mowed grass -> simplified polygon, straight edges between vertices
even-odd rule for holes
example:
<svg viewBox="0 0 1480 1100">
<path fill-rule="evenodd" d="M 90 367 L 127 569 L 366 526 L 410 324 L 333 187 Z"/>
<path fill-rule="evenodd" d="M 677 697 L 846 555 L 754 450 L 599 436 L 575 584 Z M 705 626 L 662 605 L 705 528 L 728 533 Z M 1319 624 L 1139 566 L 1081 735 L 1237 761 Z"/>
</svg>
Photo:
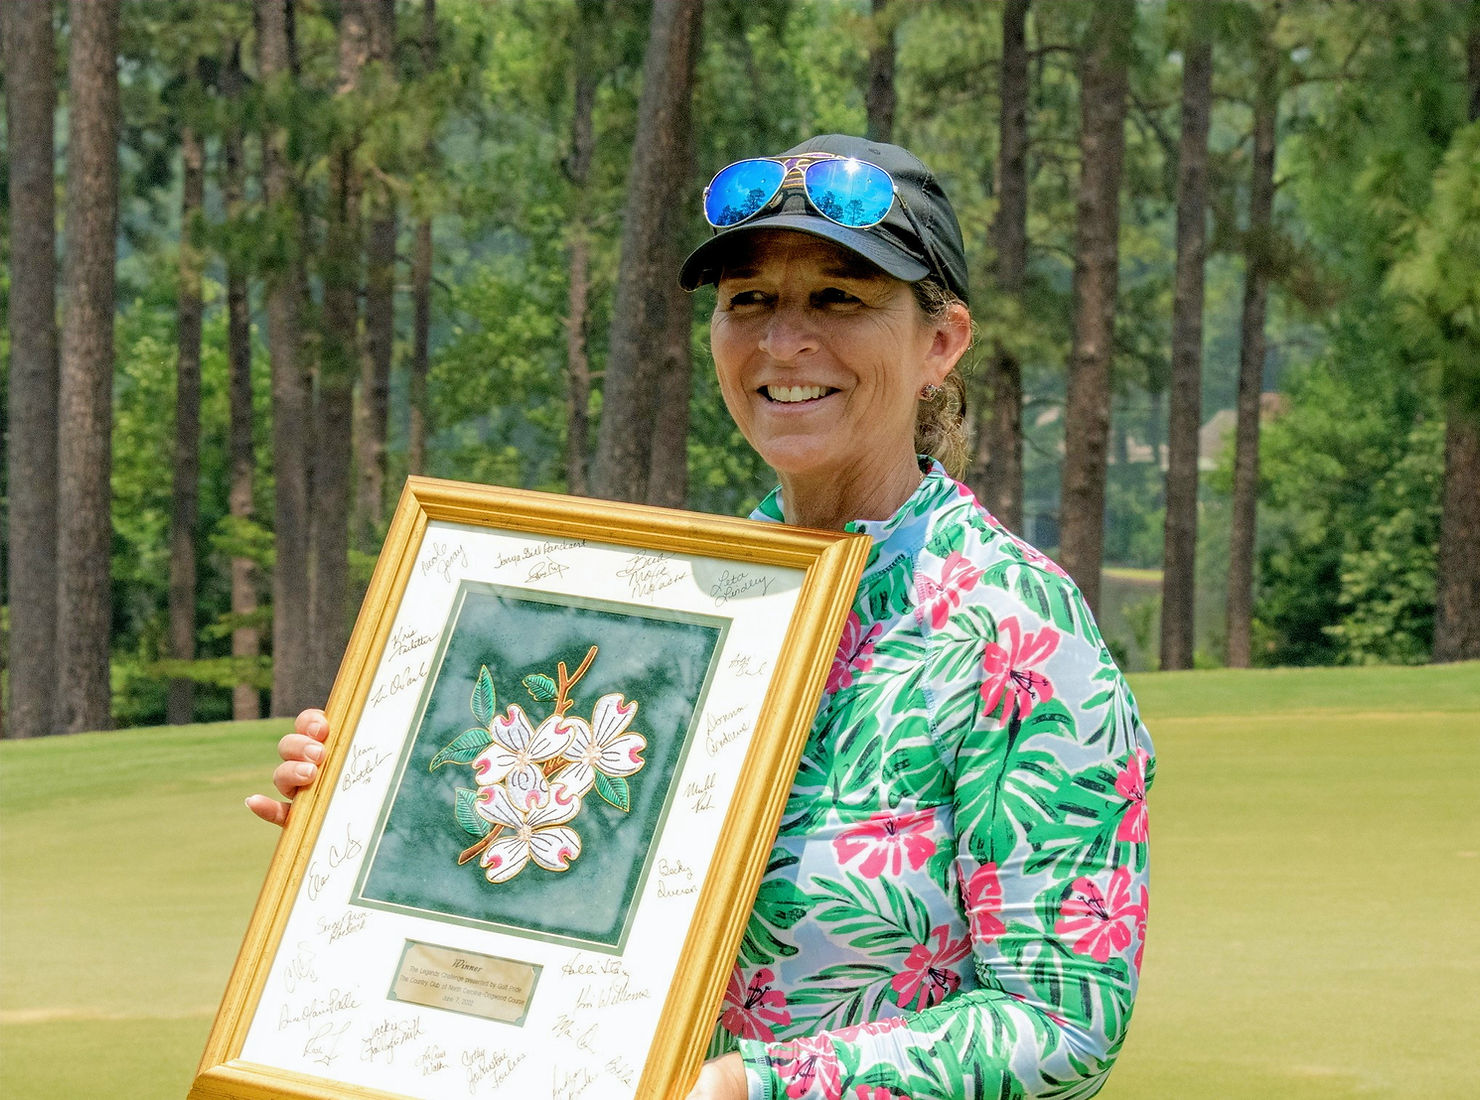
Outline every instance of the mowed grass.
<svg viewBox="0 0 1480 1100">
<path fill-rule="evenodd" d="M 1132 678 L 1160 756 L 1153 793 L 1153 909 L 1142 991 L 1131 1033 L 1105 1097 L 1309 1097 L 1474 1095 L 1469 1053 L 1480 1047 L 1480 806 L 1480 665 L 1431 668 L 1153 674 Z M 0 744 L 0 1096 L 22 1100 L 184 1097 L 277 835 L 241 807 L 243 795 L 262 789 L 283 722 L 144 730 Z"/>
</svg>

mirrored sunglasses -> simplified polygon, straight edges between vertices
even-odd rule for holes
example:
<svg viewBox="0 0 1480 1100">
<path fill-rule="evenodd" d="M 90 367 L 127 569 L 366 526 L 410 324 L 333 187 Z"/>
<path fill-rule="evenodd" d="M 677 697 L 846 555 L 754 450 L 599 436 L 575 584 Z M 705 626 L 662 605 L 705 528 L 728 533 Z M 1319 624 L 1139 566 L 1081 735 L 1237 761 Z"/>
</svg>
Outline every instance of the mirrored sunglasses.
<svg viewBox="0 0 1480 1100">
<path fill-rule="evenodd" d="M 706 220 L 717 230 L 738 225 L 757 215 L 774 201 L 790 177 L 799 176 L 805 199 L 818 214 L 846 228 L 867 229 L 884 221 L 896 196 L 893 179 L 883 168 L 857 159 L 825 155 L 816 157 L 752 158 L 736 162 L 719 171 L 704 192 L 703 207 Z"/>
</svg>

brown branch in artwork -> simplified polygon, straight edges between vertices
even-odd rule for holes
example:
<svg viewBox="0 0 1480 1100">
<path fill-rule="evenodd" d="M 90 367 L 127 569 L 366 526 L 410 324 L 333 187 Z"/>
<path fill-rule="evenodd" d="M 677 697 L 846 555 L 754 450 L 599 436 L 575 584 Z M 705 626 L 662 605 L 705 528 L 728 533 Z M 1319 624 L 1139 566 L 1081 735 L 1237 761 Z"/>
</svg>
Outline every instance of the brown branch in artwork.
<svg viewBox="0 0 1480 1100">
<path fill-rule="evenodd" d="M 459 855 L 457 861 L 459 866 L 463 865 L 479 855 L 499 834 L 503 830 L 503 825 L 494 825 L 488 834 L 472 845 L 462 851 Z"/>
<path fill-rule="evenodd" d="M 565 662 L 561 661 L 558 665 L 559 680 L 554 712 L 562 717 L 573 703 L 567 692 L 587 673 L 600 647 L 592 645 L 584 659 L 573 674 L 569 674 Z"/>
</svg>

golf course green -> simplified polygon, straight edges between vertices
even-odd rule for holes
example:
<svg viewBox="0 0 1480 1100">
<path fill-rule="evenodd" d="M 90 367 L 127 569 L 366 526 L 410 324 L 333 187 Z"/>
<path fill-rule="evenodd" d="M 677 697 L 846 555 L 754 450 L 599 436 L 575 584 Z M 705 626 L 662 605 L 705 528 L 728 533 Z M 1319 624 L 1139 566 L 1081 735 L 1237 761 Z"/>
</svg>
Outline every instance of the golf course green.
<svg viewBox="0 0 1480 1100">
<path fill-rule="evenodd" d="M 1459 1097 L 1477 1093 L 1470 1062 L 1480 1043 L 1480 664 L 1450 666 L 1150 674 L 1131 678 L 1158 750 L 1157 778 L 1152 792 L 1153 902 L 1142 992 L 1128 1041 L 1104 1097 Z M 184 1098 L 278 832 L 250 817 L 241 798 L 263 788 L 284 721 L 133 730 L 0 744 L 0 1095 L 9 1100 Z"/>
</svg>

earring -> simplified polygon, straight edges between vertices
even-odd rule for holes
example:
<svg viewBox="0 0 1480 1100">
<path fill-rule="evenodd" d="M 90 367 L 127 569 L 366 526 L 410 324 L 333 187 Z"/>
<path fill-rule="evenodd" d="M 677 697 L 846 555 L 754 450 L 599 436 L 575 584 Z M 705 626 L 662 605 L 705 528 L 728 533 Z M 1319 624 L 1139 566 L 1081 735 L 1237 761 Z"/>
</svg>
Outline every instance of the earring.
<svg viewBox="0 0 1480 1100">
<path fill-rule="evenodd" d="M 928 384 L 921 389 L 920 394 L 920 398 L 924 400 L 932 400 L 939 395 L 941 391 L 941 386 L 934 384 Z"/>
</svg>

